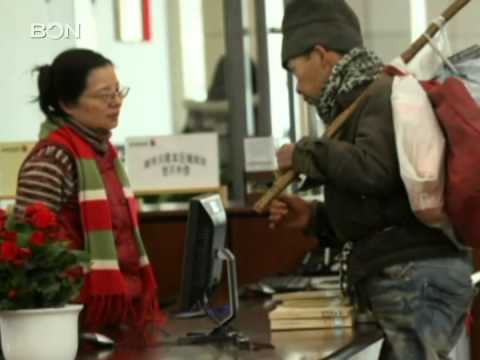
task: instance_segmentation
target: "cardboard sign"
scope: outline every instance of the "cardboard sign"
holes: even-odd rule
[[[0,162],[1,166],[0,171],[0,198],[15,198],[18,172],[22,163],[35,144],[35,142],[7,142],[5,143],[0,143]]]
[[[217,133],[200,133],[194,134],[148,137],[135,137],[126,139],[126,167],[133,190],[137,191],[160,192],[169,190],[178,191],[192,189],[211,188],[219,186],[219,168],[218,137]]]
[[[244,139],[245,159],[245,172],[252,172],[273,171],[278,168],[276,159],[274,141],[273,137],[253,137]]]

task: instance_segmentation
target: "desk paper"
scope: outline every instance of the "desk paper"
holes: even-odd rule
[[[252,137],[244,139],[245,159],[245,168],[246,172],[274,171],[278,168],[276,160],[274,141],[273,137]]]

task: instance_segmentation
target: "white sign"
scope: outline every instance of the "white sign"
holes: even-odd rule
[[[246,172],[274,171],[278,168],[276,159],[274,141],[273,137],[252,137],[244,139],[245,159],[245,168]]]
[[[126,158],[126,167],[132,187],[134,191],[150,191],[183,190],[218,187],[220,185],[218,143],[218,135],[214,133],[202,133],[200,134],[192,134],[150,137],[136,137],[127,139],[125,152]]]
[[[21,165],[28,154],[35,144],[34,142],[9,142],[5,143],[0,143],[0,162],[1,166],[0,173],[0,198],[13,198],[16,193],[16,188],[18,173]]]

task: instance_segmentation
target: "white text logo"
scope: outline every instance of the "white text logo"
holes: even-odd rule
[[[64,24],[57,22],[46,23],[31,23],[30,36],[33,39],[48,39],[52,40],[71,39],[80,39],[81,32],[80,30],[81,26],[78,23],[75,28],[68,24]]]

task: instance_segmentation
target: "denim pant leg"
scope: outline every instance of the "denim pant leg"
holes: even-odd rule
[[[386,338],[380,356],[380,360],[427,360],[448,359],[448,354],[456,343],[462,331],[466,314],[471,304],[474,293],[471,283],[470,276],[473,271],[472,260],[465,258],[442,258],[410,262],[392,266],[384,269],[381,273],[371,277],[365,281],[365,291],[373,313],[385,333]]]

